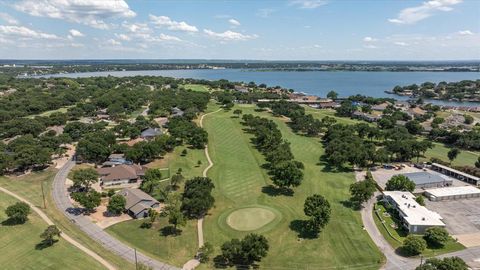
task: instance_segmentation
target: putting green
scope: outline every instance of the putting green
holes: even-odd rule
[[[236,210],[229,214],[226,221],[229,226],[234,229],[240,231],[251,231],[256,230],[266,225],[271,222],[276,218],[276,214],[268,209],[256,207],[249,207]]]

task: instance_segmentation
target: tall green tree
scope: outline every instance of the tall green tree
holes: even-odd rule
[[[184,191],[182,195],[182,203],[181,210],[185,212],[188,217],[193,218],[197,218],[201,217],[206,214],[211,207],[213,207],[214,202],[214,198],[211,194],[211,192],[214,187],[214,185],[210,178],[206,177],[196,177],[186,181]]]
[[[365,202],[372,198],[376,190],[376,186],[374,181],[371,179],[364,179],[366,180],[356,182],[350,185],[350,187],[351,201],[358,206],[360,206]]]
[[[249,234],[241,240],[237,239],[233,239],[229,241],[224,243],[221,248],[222,254],[223,263],[229,266],[250,267],[254,262],[259,262],[267,255],[269,248],[268,240],[264,236],[255,234]]]
[[[406,191],[413,192],[415,189],[415,183],[412,181],[407,177],[403,175],[395,175],[388,180],[386,184],[386,188],[384,188],[388,191]]]
[[[73,187],[77,189],[77,190],[82,189],[83,189],[88,192],[92,184],[96,183],[99,179],[99,175],[95,169],[91,168],[87,168],[85,169],[74,170],[73,173],[72,179],[73,183]]]
[[[329,222],[331,214],[331,207],[329,202],[322,196],[318,194],[314,194],[314,195],[307,197],[304,204],[304,212],[310,219],[308,224],[310,229],[313,231],[318,232]]]
[[[28,220],[28,216],[31,212],[31,208],[30,207],[27,203],[23,202],[18,202],[12,205],[11,205],[6,208],[5,212],[9,219],[10,220],[17,224],[21,224],[26,222]]]
[[[85,209],[87,213],[93,212],[95,208],[99,206],[101,202],[101,194],[95,190],[91,190],[87,192],[76,192],[71,194],[73,199],[82,205]]]
[[[46,228],[46,230],[40,235],[41,239],[42,237],[46,243],[50,246],[54,244],[54,237],[60,237],[61,233],[61,232],[56,225],[51,225]]]
[[[450,161],[451,164],[457,157],[460,153],[460,150],[457,148],[453,148],[449,150],[447,154],[448,158]]]
[[[111,197],[107,206],[107,210],[111,213],[117,215],[121,214],[125,209],[126,201],[125,197],[119,194],[116,194]]]

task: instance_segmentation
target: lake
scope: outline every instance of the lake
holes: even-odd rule
[[[441,81],[445,81],[449,82],[469,79],[474,80],[480,79],[480,73],[476,72],[372,72],[350,71],[257,71],[241,69],[190,69],[186,70],[155,70],[133,71],[90,72],[80,73],[58,74],[45,76],[48,77],[69,77],[73,78],[99,76],[117,76],[121,77],[128,76],[163,76],[179,78],[189,78],[213,80],[224,79],[237,82],[248,82],[252,81],[258,84],[264,83],[270,86],[281,86],[287,88],[291,88],[298,92],[302,92],[323,97],[331,90],[335,90],[342,97],[359,94],[375,97],[392,97],[398,99],[406,99],[406,97],[402,97],[386,94],[384,90],[392,90],[397,84],[402,86],[415,83],[418,84],[428,81],[437,83]],[[480,103],[440,101],[434,100],[430,102],[441,105],[468,106],[480,106]]]

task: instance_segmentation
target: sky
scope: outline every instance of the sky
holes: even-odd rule
[[[480,0],[431,0],[427,1],[405,0],[303,0],[269,1],[239,0],[235,1],[205,0],[125,0],[0,0],[0,59],[231,59],[274,60],[480,60]]]

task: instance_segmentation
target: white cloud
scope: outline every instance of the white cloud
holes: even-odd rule
[[[181,39],[177,37],[169,35],[167,35],[162,33],[158,36],[159,40],[166,41],[181,41]]]
[[[462,30],[464,31],[459,31],[458,34],[461,35],[474,35],[474,33],[472,31],[468,30]]]
[[[110,39],[105,42],[109,45],[115,46],[119,46],[122,45],[121,42],[117,41],[113,39]]]
[[[387,21],[398,24],[413,24],[417,22],[425,19],[433,15],[434,11],[450,11],[454,8],[450,7],[462,2],[462,0],[430,0],[430,1],[423,2],[420,6],[418,6],[402,9],[396,18],[390,19]]]
[[[10,36],[19,37],[26,39],[30,39],[34,38],[41,39],[60,39],[59,37],[55,35],[33,30],[29,28],[22,26],[10,26],[0,25],[0,34],[2,34],[6,36]]]
[[[371,44],[368,44],[364,45],[364,48],[371,49],[375,49],[379,47],[376,46]]]
[[[374,42],[378,40],[375,38],[370,37],[366,37],[362,40],[365,42]]]
[[[399,41],[393,43],[396,45],[401,46],[406,47],[404,46],[409,46],[409,44],[405,42]]]
[[[301,9],[313,9],[317,8],[326,4],[327,2],[323,0],[292,0],[289,5],[296,6]]]
[[[125,34],[115,34],[116,38],[117,38],[123,41],[130,41],[131,39],[131,37]]]
[[[228,20],[229,23],[234,26],[239,26],[241,25],[239,21],[232,18]]]
[[[122,24],[122,27],[126,29],[128,31],[132,33],[144,33],[151,32],[151,30],[146,23],[129,23],[124,21]]]
[[[15,9],[33,16],[60,19],[72,22],[84,24],[99,29],[109,29],[110,27],[105,21],[106,19],[113,18],[131,18],[137,15],[132,11],[124,0],[103,0],[99,1],[95,0],[23,0],[13,5]]]
[[[229,30],[221,33],[212,31],[208,29],[203,29],[204,33],[208,36],[213,38],[218,39],[225,41],[243,41],[257,38],[259,36],[255,35],[247,35],[237,32],[231,31]]]
[[[0,20],[2,20],[9,24],[10,25],[17,25],[19,24],[18,20],[17,20],[13,17],[10,15],[6,13],[0,12]]]
[[[79,31],[75,29],[70,29],[69,32],[72,37],[82,37],[85,35]]]
[[[175,31],[194,32],[198,32],[198,28],[196,26],[190,25],[183,21],[182,22],[178,22],[173,20],[166,16],[157,16],[150,14],[149,17],[152,23],[153,24],[158,26],[159,27],[165,27],[170,30]]]

